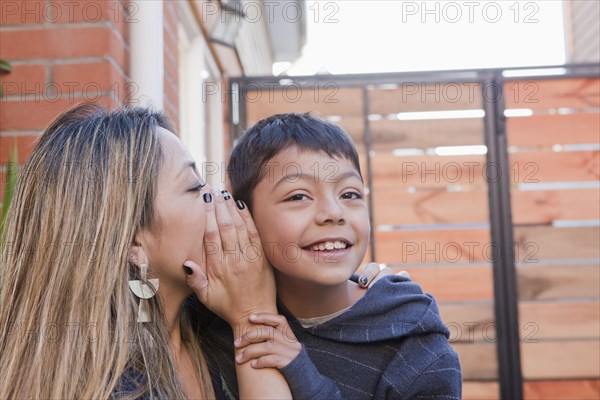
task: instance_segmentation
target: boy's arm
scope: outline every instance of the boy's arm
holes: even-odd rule
[[[375,397],[379,398],[403,400],[419,398],[427,398],[443,400],[460,400],[462,396],[462,374],[459,360],[455,351],[451,350],[441,354],[424,369],[414,374],[405,374],[406,370],[406,358],[399,353],[392,363],[385,370]]]
[[[434,396],[438,399],[458,400],[462,399],[462,375],[459,360],[456,353],[453,351],[443,355],[427,367],[418,377],[402,398],[405,399],[411,399],[417,397],[421,397]]]
[[[304,347],[300,344],[283,316],[274,314],[262,313],[251,316],[250,320],[256,324],[253,329],[246,332],[235,342],[237,358],[235,362],[255,368],[278,368],[285,378],[289,386],[293,399],[315,399],[340,400],[344,398],[334,382],[325,376],[321,375],[310,359]]]
[[[310,359],[303,345],[301,352],[286,366],[280,369],[280,371],[287,381],[294,399],[323,399],[340,400],[344,399],[340,391],[334,382],[330,379],[320,374],[316,367]]]

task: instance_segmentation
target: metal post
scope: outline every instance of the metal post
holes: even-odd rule
[[[516,270],[514,260],[509,178],[509,167],[505,123],[502,80],[500,75],[489,75],[483,80],[482,91],[485,114],[485,141],[487,148],[487,168],[492,167],[498,172],[497,178],[488,182],[493,262],[495,319],[498,335],[496,345],[501,399],[519,400],[523,398],[519,342]]]
[[[375,226],[374,225],[373,202],[374,204],[373,197],[374,193],[373,188],[373,177],[371,159],[371,136],[369,116],[370,108],[369,91],[368,86],[363,86],[363,106],[364,128],[364,138],[367,173],[367,179],[369,183],[368,208],[369,212],[369,220],[371,228],[369,240],[370,244],[370,252],[371,262],[377,262],[376,256],[374,233]]]

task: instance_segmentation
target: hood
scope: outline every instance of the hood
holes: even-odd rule
[[[403,276],[391,275],[382,278],[373,284],[367,291],[362,298],[344,313],[329,321],[306,330],[316,336],[341,342],[354,343],[369,343],[432,333],[440,333],[449,338],[449,332],[442,321],[434,298],[428,294],[424,294],[418,284]],[[281,312],[286,316],[294,330],[303,329],[295,318],[279,303]]]

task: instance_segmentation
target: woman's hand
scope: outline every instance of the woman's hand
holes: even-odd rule
[[[203,241],[204,253],[201,265],[187,260],[184,264],[193,274],[188,274],[187,283],[194,291],[202,303],[226,321],[232,328],[235,337],[240,337],[252,324],[249,320],[250,314],[262,312],[276,313],[274,274],[264,255],[258,233],[247,209],[242,202],[238,208],[228,194],[224,197],[216,194],[213,201],[206,204],[207,213],[206,228]],[[254,369],[250,364],[235,364],[240,398],[281,399],[292,399],[286,380],[276,369]],[[235,353],[239,355],[239,350],[235,348]]]
[[[251,326],[235,341],[234,345],[239,351],[236,357],[236,363],[241,364],[251,361],[252,368],[275,368],[280,369],[288,365],[300,352],[302,347],[292,331],[286,319],[281,315],[267,313],[251,314],[250,321],[256,325]]]
[[[264,254],[258,233],[247,208],[240,202],[236,204],[226,192],[224,196],[215,194],[212,201],[206,203],[206,227],[203,241],[204,255],[200,265],[190,260],[183,264],[192,270],[192,274],[188,275],[187,282],[203,304],[230,324],[236,331],[236,324],[247,325],[249,316],[254,313],[263,312],[277,312],[275,303],[276,293],[273,272]]]

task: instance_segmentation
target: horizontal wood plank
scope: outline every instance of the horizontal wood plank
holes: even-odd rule
[[[480,145],[484,144],[484,132],[483,119],[465,119],[402,121],[385,119],[370,122],[372,149],[377,150],[400,148],[416,148],[421,149],[434,148],[440,146],[451,146]]]
[[[492,266],[453,266],[449,265],[418,267],[420,266],[404,266],[400,265],[392,267],[394,272],[407,271],[410,275],[412,280],[417,283],[422,287],[423,291],[431,294],[436,298],[438,302],[451,301],[472,301],[493,300],[493,287]]]
[[[464,381],[475,380],[494,380],[498,378],[496,350],[494,343],[477,342],[473,343],[452,343],[452,346],[458,354],[461,364],[463,379]]]
[[[556,144],[568,144],[597,143],[599,139],[600,125],[600,115],[597,113],[574,113],[576,114],[535,115],[527,117],[517,117],[507,118],[506,126],[507,132],[507,137],[509,146],[550,146]]]
[[[579,380],[558,380],[524,381],[524,400],[545,400],[549,399],[556,400],[596,400],[600,399],[600,380],[595,379]]]
[[[510,179],[511,183],[563,182],[578,181],[595,181],[600,180],[600,167],[599,158],[600,152],[596,151],[584,151],[562,152],[545,151],[533,152],[527,152],[509,153]]]
[[[374,202],[373,215],[376,226],[382,224],[401,225],[424,224],[473,223],[485,222],[489,220],[487,191],[479,189],[452,192],[444,190],[417,191],[413,192],[389,189],[375,192],[373,196]],[[573,220],[596,219],[600,218],[600,189],[578,189],[534,191],[521,191],[514,187],[511,193],[513,223],[518,225],[529,224],[550,224],[556,220]]]
[[[424,224],[436,224],[482,222],[488,222],[488,191],[480,190],[450,192],[443,190],[437,190],[414,192],[395,190],[382,190],[374,193],[374,200],[373,215],[376,227],[381,224],[401,225]]]
[[[446,156],[418,156],[396,157],[390,152],[379,152],[375,151],[372,158],[373,190],[391,190],[410,187],[421,188],[440,188],[455,185],[483,185],[496,180],[503,174],[508,174],[510,184],[531,183],[585,181],[596,181],[600,179],[599,151],[552,152],[548,151],[511,153],[509,157],[509,171],[502,171],[498,165],[491,164],[487,165],[484,155]]]
[[[375,231],[376,256],[378,261],[390,264],[421,263],[461,263],[487,261],[493,260],[492,250],[493,246],[490,239],[489,229],[449,229],[447,230],[403,230],[383,232]]]
[[[527,381],[523,382],[523,391],[525,400],[597,400],[600,398],[600,381],[592,379],[581,379],[577,380],[545,380]],[[500,388],[498,382],[494,381],[464,381],[462,393],[464,400],[500,400]]]
[[[553,341],[521,344],[521,363],[524,378],[530,380],[567,379],[581,379],[588,378],[597,379],[600,375],[600,341],[596,340]],[[463,372],[463,380],[490,380],[497,379],[497,367],[495,343],[476,342],[472,343],[453,343],[452,345],[459,355]]]
[[[573,108],[580,109],[591,108],[600,106],[600,79],[596,78],[560,78],[556,79],[529,80],[515,81],[508,81],[504,83],[505,103],[506,108],[524,108],[541,109],[564,108]]]
[[[375,231],[375,237],[376,249],[378,261],[390,264],[399,263],[439,263],[476,262],[480,261],[493,262],[493,252],[494,244],[491,242],[488,229],[442,229],[438,230],[409,230]],[[549,226],[521,226],[514,229],[515,244],[513,248],[516,262],[534,265],[550,259],[595,259],[600,258],[600,231],[600,227],[556,228]]]
[[[538,299],[542,300],[566,298],[587,298],[596,299],[600,298],[600,267],[596,265],[517,265],[518,295],[521,300],[533,300]]]
[[[535,264],[544,260],[553,259],[595,259],[600,258],[600,227],[555,228],[551,226],[518,226],[513,229],[513,234],[516,244],[514,248],[516,252],[515,258],[519,261],[530,264]]]
[[[595,188],[589,189],[552,190],[536,191],[521,191],[514,187],[511,192],[511,199],[513,218],[513,224],[549,224],[556,220],[573,220],[596,219],[600,219],[600,190]],[[478,203],[473,203],[476,211]]]
[[[369,121],[369,126],[371,138],[371,150],[386,151],[393,149],[413,148],[420,149],[433,148],[439,146],[449,146],[480,145],[484,144],[483,119],[418,120],[408,120],[404,121],[384,119],[380,120]],[[365,120],[353,117],[345,117],[335,123],[344,129],[352,138],[357,147],[364,147]]]
[[[524,342],[533,343],[537,341],[556,339],[568,339],[579,338],[600,340],[600,299],[593,301],[560,301],[552,302],[520,301],[519,306],[519,312],[521,340]]]
[[[493,262],[495,256],[493,253],[494,245],[491,241],[488,229],[442,229],[438,230],[400,230],[384,231],[376,230],[375,235],[377,261],[390,264],[421,263],[446,263],[450,264],[482,261]],[[600,227],[556,228],[549,226],[521,226],[514,228],[514,244],[513,249],[516,262],[530,265],[543,264],[545,260],[570,259],[600,259]]]
[[[395,89],[383,89],[377,88],[369,90],[370,113],[384,115],[403,112],[478,109],[482,108],[481,88],[478,84],[458,82],[440,83],[403,82]]]
[[[522,372],[525,379],[560,379],[583,378],[600,378],[600,340],[596,339],[572,341],[553,341],[534,343],[521,343]]]
[[[561,301],[549,302],[521,301],[518,306],[519,310],[519,334],[521,342],[535,344],[555,340],[561,340],[600,339],[599,335],[600,327],[600,300],[594,301]],[[445,303],[441,302],[439,306],[443,321],[448,327],[451,333],[451,341],[460,343],[467,342],[482,342],[495,343],[501,335],[506,334],[495,324],[493,303],[474,302],[454,303]]]
[[[487,176],[484,172],[485,162],[485,156],[474,155],[468,156],[450,156],[446,157],[434,156],[421,156],[397,157],[388,152],[376,152],[372,158],[373,178],[373,189],[375,193],[380,190],[397,190],[401,188],[414,187],[442,188],[451,185],[462,185],[485,184]],[[490,171],[495,175],[496,171]]]
[[[462,400],[500,400],[500,388],[498,382],[494,381],[464,381],[462,388]]]
[[[322,117],[333,116],[352,116],[362,118],[363,114],[363,93],[362,88],[340,87],[333,82],[326,84],[321,84],[316,88],[299,91],[297,85],[290,85],[284,90],[267,90],[263,91],[249,90],[246,96],[246,105],[248,126],[263,118],[279,113],[300,112],[312,112]]]
[[[600,269],[598,265],[516,265],[519,300],[549,300],[566,298],[575,299],[600,299]],[[393,272],[407,271],[413,280],[422,286],[424,291],[433,294],[438,301],[472,301],[493,300],[492,266],[456,266],[451,264],[424,266],[409,266],[398,264],[390,266]]]

